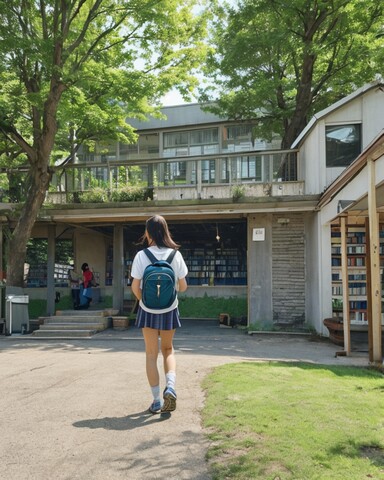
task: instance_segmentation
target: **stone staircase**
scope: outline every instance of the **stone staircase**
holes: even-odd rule
[[[109,310],[88,310],[80,311],[76,310],[56,311],[56,316],[44,317],[39,318],[41,323],[38,330],[32,332],[32,337],[43,338],[61,338],[61,339],[90,337],[96,333],[103,331],[111,326],[112,317],[119,312],[116,310],[107,309]]]

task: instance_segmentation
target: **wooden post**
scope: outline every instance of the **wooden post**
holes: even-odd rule
[[[347,248],[347,238],[346,217],[342,215],[340,224],[341,236],[341,253],[342,275],[343,306],[343,321],[344,343],[344,348],[346,355],[349,355],[351,350],[350,331],[350,319],[349,296],[348,269]]]
[[[121,314],[123,312],[124,302],[124,239],[123,237],[124,229],[123,225],[119,224],[114,224],[113,243],[113,308],[118,310]]]
[[[55,314],[55,280],[54,276],[55,262],[55,239],[56,231],[54,225],[48,225],[48,250],[47,273],[47,315],[51,316]]]
[[[372,362],[382,364],[381,309],[381,292],[380,271],[379,216],[377,211],[376,192],[376,185],[375,164],[371,157],[367,159],[368,176],[368,206],[370,241],[370,268],[371,296],[369,300],[372,306]]]
[[[366,249],[366,287],[367,309],[368,335],[369,362],[373,362],[373,345],[372,322],[372,304],[371,300],[372,296],[371,271],[371,251],[370,246],[371,242],[370,240],[369,221],[369,217],[366,217],[365,222]]]

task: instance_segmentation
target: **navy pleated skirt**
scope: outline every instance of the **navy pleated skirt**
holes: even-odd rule
[[[178,308],[176,308],[169,312],[158,314],[147,312],[145,311],[139,306],[136,319],[135,326],[139,328],[145,328],[143,327],[152,328],[158,330],[172,330],[181,327],[181,326]]]

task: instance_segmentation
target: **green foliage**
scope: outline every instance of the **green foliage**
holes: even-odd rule
[[[45,316],[47,313],[47,304],[46,300],[38,299],[29,299],[29,303],[28,307],[29,317],[31,319],[37,319],[38,317]]]
[[[57,101],[53,96],[51,80],[60,84],[56,116],[58,128],[52,156],[52,161],[71,155],[80,144],[98,141],[135,143],[137,136],[125,118],[145,119],[147,114],[159,116],[156,106],[161,96],[174,87],[178,87],[187,97],[196,82],[193,72],[200,64],[206,49],[202,42],[206,29],[206,18],[199,0],[165,0],[161,2],[124,0],[120,3],[103,1],[90,3],[73,0],[59,4],[48,2],[42,17],[39,4],[31,3],[27,9],[17,0],[11,0],[0,4],[0,79],[2,87],[0,91],[0,106],[2,113],[0,128],[4,141],[8,141],[10,148],[18,144],[14,156],[26,151],[27,143],[32,146],[37,139],[33,129],[43,128],[43,114],[47,98]]]
[[[42,265],[46,266],[48,259],[48,242],[46,239],[34,238],[35,239],[30,239],[27,245],[27,250],[26,261],[31,265]],[[68,240],[58,239],[55,244],[55,262],[61,264],[69,264],[74,257],[72,240]]]
[[[132,127],[126,122],[127,118],[145,119],[148,114],[158,118],[160,98],[175,86],[186,96],[197,82],[194,73],[200,64],[206,49],[202,42],[206,28],[206,19],[199,0],[152,0],[90,1],[70,0],[63,2],[48,0],[44,2],[22,2],[18,0],[1,0],[0,6],[0,151],[1,161],[12,162],[22,156],[28,163],[28,184],[19,217],[10,240],[10,250],[19,253],[10,259],[7,266],[7,280],[10,285],[21,286],[23,281],[23,266],[27,242],[51,181],[52,166],[73,160],[80,144],[91,144],[96,141],[134,143],[137,137]]]
[[[332,301],[332,308],[335,309],[342,309],[343,307],[343,301],[340,299],[333,298]]]
[[[233,185],[231,189],[231,193],[232,195],[233,201],[237,201],[244,197],[245,191],[245,186],[241,185]]]
[[[179,296],[179,309],[181,317],[190,318],[218,318],[221,313],[227,313],[232,317],[236,318],[248,315],[247,314],[247,299],[235,297],[226,298],[210,297],[205,293],[204,297],[199,297],[195,298]]]
[[[384,453],[384,444],[382,432],[382,412],[383,374],[369,369],[348,367],[279,362],[229,364],[215,369],[205,380],[206,400],[203,412],[203,421],[210,440],[208,455],[213,479],[281,479],[288,480],[307,479],[360,480],[364,478],[381,478]]]
[[[36,319],[41,316],[45,316],[47,313],[47,301],[39,299],[30,299],[28,307],[30,319]],[[73,310],[73,301],[71,296],[62,295],[59,302],[55,306],[55,310]],[[110,296],[104,296],[101,300],[97,305],[97,309],[111,308],[113,303],[113,298]]]
[[[215,11],[216,15],[211,32],[211,48],[206,67],[206,73],[212,82],[205,90],[201,100],[208,101],[218,97],[218,103],[212,110],[228,118],[245,119],[257,119],[254,132],[258,138],[270,139],[273,133],[283,136],[282,147],[288,149],[314,112],[321,110],[383,72],[382,67],[384,40],[382,33],[383,7],[381,3],[358,0],[346,1],[342,0],[313,2],[305,0],[292,0],[288,2],[281,0],[244,0],[238,4],[219,2]]]
[[[110,197],[111,202],[122,202],[139,201],[143,201],[147,199],[148,195],[148,189],[146,188],[128,186],[125,186],[112,190]]]
[[[79,198],[80,203],[103,203],[108,201],[108,191],[101,187],[97,187],[90,190],[78,193],[78,200]]]

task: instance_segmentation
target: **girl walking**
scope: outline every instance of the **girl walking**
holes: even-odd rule
[[[132,291],[138,300],[139,304],[136,321],[136,326],[142,329],[145,344],[146,358],[146,373],[153,397],[149,410],[152,414],[175,411],[177,397],[175,388],[176,376],[176,363],[173,345],[173,339],[176,328],[181,327],[178,308],[178,301],[177,296],[173,303],[170,307],[159,310],[150,309],[142,302],[142,280],[145,268],[152,263],[143,250],[137,253],[133,261],[131,273],[132,279]],[[145,232],[142,238],[142,243],[147,244],[150,251],[158,260],[166,260],[173,250],[177,251],[170,265],[175,273],[177,291],[184,292],[187,288],[186,278],[188,270],[182,255],[178,250],[179,246],[172,238],[166,220],[161,216],[157,215],[147,219]],[[161,346],[166,384],[163,394],[163,399],[161,399],[160,388],[160,378],[157,363],[159,348],[159,337]]]

